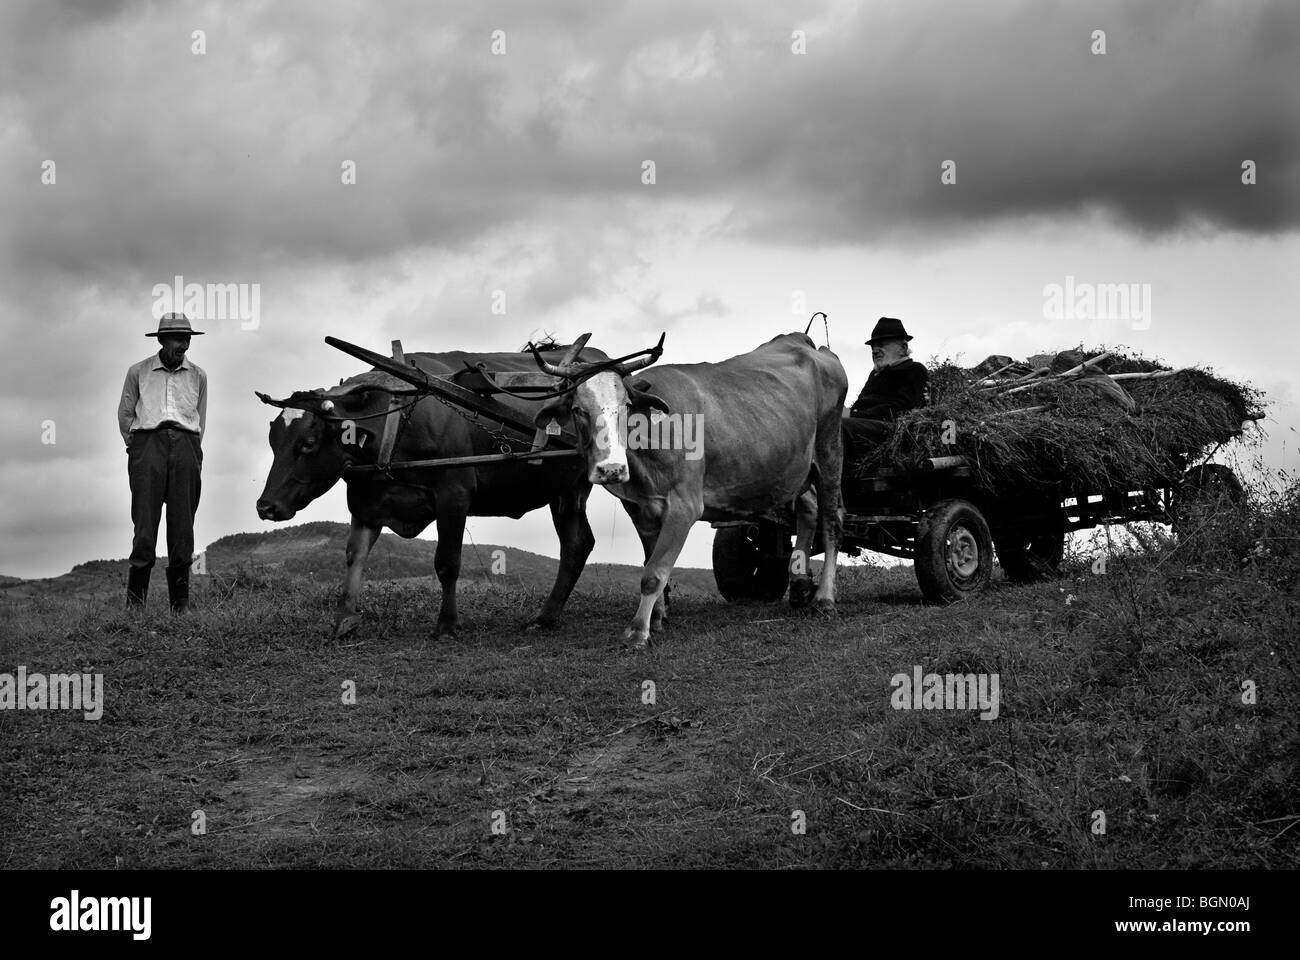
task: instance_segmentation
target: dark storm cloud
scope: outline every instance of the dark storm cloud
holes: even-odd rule
[[[830,214],[812,224],[844,239],[862,239],[879,227],[985,221],[1022,215],[1060,216],[1099,207],[1144,232],[1204,225],[1264,232],[1294,227],[1300,214],[1300,169],[1296,157],[1299,90],[1291,80],[1296,44],[1278,40],[1296,36],[1300,7],[1146,4],[1054,8],[1035,5],[971,8],[958,29],[938,17],[927,27],[915,5],[901,19],[872,26],[859,20],[857,38],[844,47],[865,46],[870,37],[913,37],[915,47],[879,39],[867,57],[846,56],[818,79],[826,109],[810,122],[794,154],[782,144],[765,143],[750,155],[771,157],[770,167],[794,195]],[[1258,163],[1261,186],[1243,187],[1240,166],[1246,158]],[[1091,33],[1104,28],[1108,51],[1104,57],[1090,53]],[[957,163],[957,185],[940,183],[940,160]],[[834,194],[841,201],[833,214],[825,200]]]
[[[628,4],[381,5],[287,4],[183,8],[145,3],[34,5],[4,13],[3,152],[9,167],[1,239],[7,260],[23,269],[145,283],[178,273],[250,275],[272,263],[359,262],[423,244],[460,247],[501,224],[566,216],[566,202],[621,199],[609,215],[664,201],[715,201],[733,206],[730,227],[761,239],[875,242],[901,231],[934,231],[1021,215],[1069,215],[1099,207],[1144,232],[1204,225],[1259,232],[1293,229],[1300,214],[1295,59],[1300,9],[1292,4],[1170,2],[1135,4],[901,4],[892,9]],[[58,162],[58,186],[39,185],[40,162]],[[506,30],[508,55],[490,56],[491,30]],[[190,54],[190,30],[207,30],[207,55]],[[790,53],[790,31],[807,28],[807,55]],[[1258,163],[1259,186],[1240,185],[1240,163]],[[659,165],[654,189],[638,181],[643,158]],[[957,162],[957,186],[940,185],[941,161]],[[1091,30],[1107,31],[1107,55],[1091,55]],[[357,162],[357,186],[340,185],[342,161]]]

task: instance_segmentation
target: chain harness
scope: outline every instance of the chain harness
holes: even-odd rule
[[[466,412],[458,405],[437,394],[433,394],[432,397],[450,409],[463,419],[486,433],[497,442],[497,450],[502,454],[515,453],[514,444],[523,444],[523,441],[517,440],[487,426],[479,412],[475,411],[471,414]]]

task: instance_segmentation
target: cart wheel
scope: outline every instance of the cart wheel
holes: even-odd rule
[[[1184,536],[1192,530],[1200,519],[1212,516],[1217,509],[1243,502],[1245,498],[1245,491],[1239,479],[1229,467],[1218,464],[1204,464],[1188,470],[1174,494],[1170,508],[1173,532],[1178,536]]]
[[[719,592],[727,601],[755,600],[769,602],[780,600],[785,594],[789,581],[789,560],[792,548],[790,535],[775,524],[761,521],[743,526],[723,527],[716,531],[712,551],[713,571]]]
[[[1063,514],[1059,514],[1029,530],[1000,529],[993,535],[997,555],[1007,579],[1017,583],[1030,583],[1055,577],[1063,557],[1066,534]]]
[[[915,573],[923,595],[931,602],[950,603],[967,597],[980,591],[990,579],[993,555],[991,534],[987,523],[979,509],[968,501],[950,498],[928,508],[918,525],[916,540]]]

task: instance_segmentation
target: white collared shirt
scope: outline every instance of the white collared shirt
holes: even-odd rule
[[[129,443],[131,431],[152,429],[167,421],[172,421],[203,436],[206,425],[207,377],[205,371],[185,357],[176,370],[168,370],[162,363],[160,354],[154,354],[130,367],[126,375],[118,411],[119,428],[125,442]]]

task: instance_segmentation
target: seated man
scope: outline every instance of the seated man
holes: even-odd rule
[[[867,343],[872,349],[874,368],[859,396],[842,422],[846,463],[863,455],[892,432],[896,417],[923,404],[928,376],[925,366],[911,359],[908,343],[911,339],[899,319],[882,317],[875,326]]]

